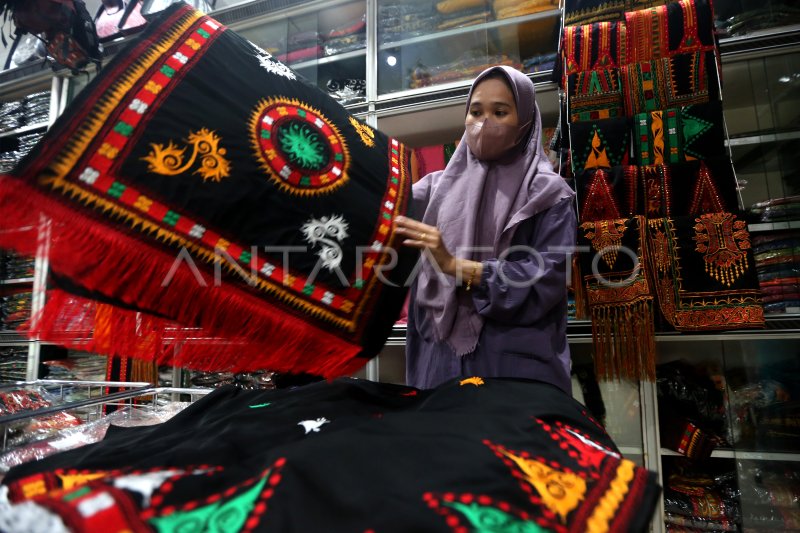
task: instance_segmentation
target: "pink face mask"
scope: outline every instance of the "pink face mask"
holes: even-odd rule
[[[477,159],[484,161],[492,161],[500,158],[516,145],[522,132],[524,131],[528,124],[521,126],[503,124],[489,119],[485,119],[480,122],[466,124],[466,141],[470,149]]]

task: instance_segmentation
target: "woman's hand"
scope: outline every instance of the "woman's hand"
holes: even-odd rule
[[[440,232],[437,228],[409,218],[400,216],[395,218],[395,233],[407,238],[402,243],[403,245],[422,250],[427,249],[430,254],[444,273],[455,276],[457,270],[456,259],[446,248],[442,240]]]

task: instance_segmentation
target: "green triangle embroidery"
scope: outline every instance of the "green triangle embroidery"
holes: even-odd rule
[[[695,140],[713,127],[712,123],[689,114],[691,106],[681,109],[682,132],[684,139],[684,152],[700,159],[704,158],[704,155],[690,149],[689,147]]]
[[[465,504],[457,502],[444,502],[444,504],[463,514],[470,523],[474,532],[479,533],[551,533],[550,530],[543,528],[534,522],[519,519],[499,509],[487,506],[483,506],[477,503]]]
[[[603,92],[603,89],[600,83],[597,71],[592,71],[589,82],[589,94],[599,94]]]
[[[251,489],[231,499],[218,501],[214,503],[188,511],[178,511],[166,516],[153,518],[149,522],[160,533],[196,532],[201,533],[226,533],[241,530],[254,506],[270,474],[269,470]]]

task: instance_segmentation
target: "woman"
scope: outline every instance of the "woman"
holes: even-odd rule
[[[422,250],[422,265],[412,287],[406,350],[406,376],[408,385],[430,389],[455,376],[516,377],[549,382],[571,395],[570,356],[566,338],[567,262],[576,237],[576,218],[573,206],[573,191],[553,169],[541,146],[541,121],[533,84],[527,76],[510,67],[500,66],[485,70],[474,81],[468,97],[465,134],[445,170],[428,174],[413,186],[414,213],[422,222],[404,217],[397,219],[396,232],[405,238],[404,244]]]

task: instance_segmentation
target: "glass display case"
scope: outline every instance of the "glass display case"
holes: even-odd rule
[[[526,72],[536,72],[553,69],[560,25],[560,15],[557,2],[546,1],[528,2],[445,0],[439,2],[419,1],[378,0],[378,96],[382,95],[469,80],[489,66],[496,64],[510,65]]]
[[[770,28],[795,24],[800,24],[800,5],[794,0],[719,0],[714,2],[715,20],[716,26],[722,37],[744,35],[755,32],[768,30]]]
[[[236,31],[263,49],[345,105],[359,104],[366,100],[366,1],[359,1],[290,16],[273,21],[238,27]]]

